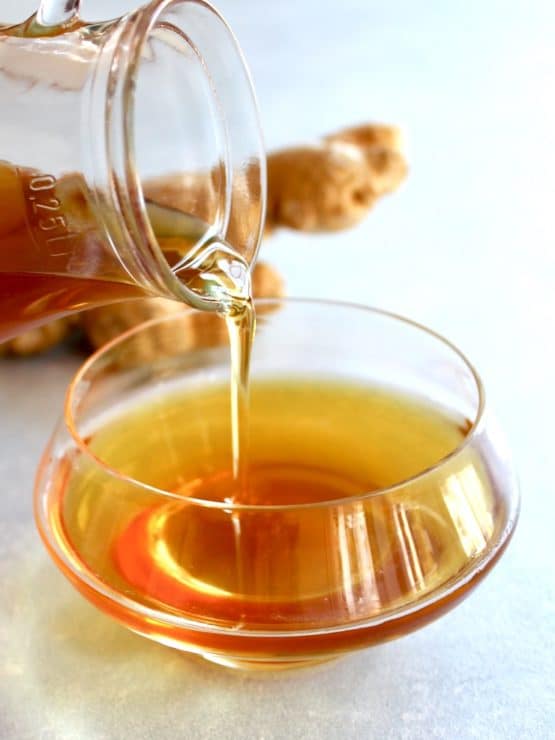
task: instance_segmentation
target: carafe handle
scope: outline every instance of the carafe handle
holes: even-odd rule
[[[36,18],[37,23],[44,27],[48,27],[63,26],[75,20],[79,12],[80,0],[40,0]]]

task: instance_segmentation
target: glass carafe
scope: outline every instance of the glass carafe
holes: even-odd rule
[[[256,104],[248,71],[232,32],[214,8],[201,0],[154,0],[136,11],[112,21],[90,24],[79,19],[79,0],[43,0],[36,14],[21,24],[0,29],[0,341],[45,320],[93,305],[145,294],[171,297],[211,311],[221,307],[220,283],[209,278],[212,267],[238,277],[254,262],[264,220],[265,164]]]

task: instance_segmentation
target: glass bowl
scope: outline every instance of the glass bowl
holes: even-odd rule
[[[36,482],[36,519],[42,539],[58,567],[91,602],[136,633],[227,666],[252,670],[289,668],[322,661],[408,633],[452,609],[478,584],[503,553],[516,524],[519,498],[509,455],[487,407],[481,380],[464,355],[445,339],[407,319],[363,306],[322,301],[282,299],[257,301],[258,324],[252,359],[248,475],[256,495],[241,500],[230,495],[229,349],[224,321],[216,315],[189,310],[141,325],[108,344],[85,362],[68,389],[64,413],[41,460]]]

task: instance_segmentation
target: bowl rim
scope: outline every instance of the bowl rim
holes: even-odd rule
[[[470,428],[459,444],[432,465],[407,478],[388,486],[342,498],[314,502],[290,504],[249,504],[214,501],[176,494],[157,487],[122,473],[93,453],[86,441],[76,428],[78,424],[73,415],[73,403],[79,396],[79,386],[90,369],[116,346],[123,343],[133,336],[157,324],[179,319],[185,313],[205,313],[190,307],[184,307],[183,311],[145,321],[117,336],[94,352],[76,371],[66,391],[63,410],[63,424],[79,451],[111,477],[163,497],[168,500],[178,500],[186,504],[229,511],[291,511],[303,509],[314,509],[352,505],[378,496],[387,495],[425,481],[466,450],[482,430],[486,405],[485,389],[479,373],[464,353],[453,343],[437,332],[418,322],[391,311],[352,302],[313,298],[284,297],[255,299],[255,305],[279,305],[284,303],[328,307],[333,306],[370,313],[380,317],[393,320],[425,334],[442,344],[456,354],[470,372],[475,384],[478,396],[477,408]]]

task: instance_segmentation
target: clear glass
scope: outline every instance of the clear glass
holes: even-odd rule
[[[456,440],[425,469],[413,468],[370,490],[356,484],[343,499],[333,495],[316,502],[293,499],[286,490],[281,504],[237,503],[194,495],[197,479],[231,465],[230,450],[217,441],[229,436],[229,415],[210,416],[206,392],[228,382],[229,352],[224,323],[218,315],[193,311],[148,323],[112,342],[86,362],[69,388],[64,414],[45,452],[36,480],[36,519],[42,537],[55,562],[86,598],[129,628],[152,639],[229,666],[247,669],[289,668],[323,660],[408,633],[453,608],[478,584],[504,551],[518,519],[518,490],[508,453],[487,407],[481,380],[464,356],[452,345],[429,330],[394,315],[354,305],[304,300],[258,301],[259,321],[252,362],[251,447],[265,450],[257,464],[264,464],[286,444],[286,461],[315,468],[360,469],[382,455],[410,454],[423,440],[383,435],[346,391],[334,404],[326,403],[325,388],[329,380],[349,386],[383,388],[413,396],[466,422]],[[313,399],[311,416],[301,415],[302,395],[293,404],[284,394],[269,413],[256,402],[265,382],[289,378]],[[341,424],[349,415],[369,431],[346,443]],[[217,579],[198,590],[204,563],[210,561],[218,570]],[[128,435],[145,404],[149,408],[148,425],[130,440]],[[232,536],[233,544],[219,562],[214,553]],[[107,428],[120,430],[114,437],[102,439]],[[146,546],[139,552],[135,546],[141,536]]]
[[[264,220],[265,184],[265,159],[254,92],[242,54],[227,24],[212,6],[200,0],[153,0],[133,13],[105,23],[86,24],[78,15],[78,2],[43,1],[35,15],[20,25],[0,28],[0,326],[0,341],[25,327],[83,307],[142,293],[178,298],[198,308],[217,310],[217,301],[199,287],[192,274],[204,255],[221,242],[228,243],[248,267],[255,259]]]

